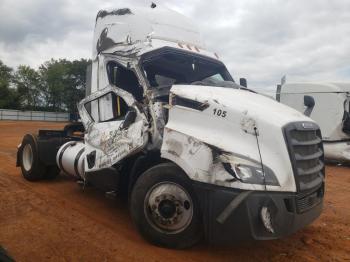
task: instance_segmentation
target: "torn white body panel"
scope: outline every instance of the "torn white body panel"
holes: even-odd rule
[[[149,50],[149,44],[152,39],[157,39],[172,42],[180,42],[197,46],[203,47],[199,32],[196,25],[189,19],[176,12],[169,9],[159,7],[154,9],[138,8],[123,8],[112,10],[102,10],[97,14],[94,34],[93,47],[93,58],[102,52],[112,53],[119,50],[123,51],[126,54],[138,53],[141,51]]]
[[[264,185],[242,183],[242,182],[233,179],[231,175],[226,171],[219,159],[219,153],[215,148],[211,147],[205,143],[194,138],[171,129],[165,128],[164,137],[164,142],[162,148],[162,157],[171,160],[183,169],[193,180],[205,183],[214,184],[226,187],[243,189],[246,190],[265,190]],[[268,190],[280,191],[280,186],[270,186]]]
[[[126,130],[121,129],[122,121],[108,122],[92,126],[91,130],[85,139],[87,149],[87,153],[96,150],[96,163],[94,167],[85,170],[94,170],[109,167],[116,163],[123,158],[138,149],[143,147],[147,139],[143,134],[145,126],[143,121],[139,119]]]
[[[87,131],[84,139],[85,141],[85,148],[86,156],[93,152],[95,156],[95,161],[93,166],[89,165],[88,161],[85,161],[85,171],[93,171],[112,166],[119,161],[127,156],[140,150],[147,144],[148,138],[147,130],[148,128],[148,121],[135,105],[135,101],[129,93],[114,86],[109,86],[104,89],[94,93],[90,96],[80,102],[79,107],[79,112],[82,117],[82,121]],[[97,121],[88,112],[86,106],[88,103],[96,100],[111,92],[123,98],[127,105],[136,112],[136,117],[133,123],[126,128],[122,128],[125,121],[124,118],[103,122]],[[99,117],[109,119],[110,110],[109,109],[111,105],[109,102],[103,100],[97,104],[99,105],[98,113]]]
[[[268,190],[283,191],[296,191],[290,160],[281,128],[288,123],[295,121],[311,121],[300,113],[263,96],[252,93],[248,91],[229,88],[198,86],[174,86],[171,90],[173,95],[182,97],[209,104],[208,108],[201,111],[177,105],[173,105],[169,111],[169,120],[166,126],[162,151],[162,156],[183,163],[183,167],[193,179],[200,180],[215,181],[215,183],[230,184],[230,186],[239,188],[264,189],[258,185],[249,185],[236,181],[235,183],[227,182],[227,172],[215,166],[211,148],[208,152],[208,147],[212,146],[221,150],[259,163],[261,162],[257,145],[256,131],[258,136],[263,164],[273,171],[279,182],[280,186],[267,186]],[[206,155],[198,157],[189,155],[194,146],[182,142],[193,137],[202,143],[200,153]],[[172,148],[168,145],[180,145],[186,145],[181,150]],[[179,139],[180,134],[186,138]],[[222,112],[219,116],[218,110]]]

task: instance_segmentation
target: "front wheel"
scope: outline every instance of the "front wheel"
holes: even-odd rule
[[[136,182],[131,194],[130,208],[132,218],[142,236],[153,243],[164,247],[177,248],[187,248],[197,243],[202,237],[201,217],[198,202],[192,188],[190,180],[180,168],[171,163],[165,163],[156,166],[146,171]]]

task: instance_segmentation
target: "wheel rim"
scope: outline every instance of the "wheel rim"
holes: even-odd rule
[[[144,204],[144,209],[147,220],[155,229],[163,233],[170,234],[175,234],[181,232],[187,228],[191,221],[193,216],[193,202],[188,192],[184,188],[177,184],[172,182],[162,182],[155,185],[147,192]]]
[[[28,171],[32,168],[33,160],[33,153],[32,148],[30,144],[26,144],[23,149],[22,154],[22,160],[23,168],[27,171]]]

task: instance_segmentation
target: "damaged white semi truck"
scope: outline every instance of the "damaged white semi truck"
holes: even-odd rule
[[[152,243],[166,247],[185,248],[197,243],[203,236],[211,243],[229,243],[235,240],[262,240],[279,238],[290,234],[314,221],[321,213],[323,202],[325,173],[320,129],[315,122],[297,111],[236,84],[223,63],[216,54],[205,49],[195,25],[190,20],[172,10],[157,8],[126,8],[109,11],[101,11],[97,14],[94,36],[91,76],[87,97],[78,104],[82,124],[67,125],[63,130],[39,130],[38,135],[26,134],[18,148],[17,165],[21,167],[23,177],[31,181],[55,177],[60,171],[73,176],[82,183],[92,185],[109,194],[119,193],[127,195],[132,219],[141,234]]]

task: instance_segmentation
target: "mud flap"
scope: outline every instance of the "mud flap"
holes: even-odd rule
[[[9,256],[9,255],[5,249],[1,246],[0,247],[0,261],[5,262],[14,262],[15,260]]]

